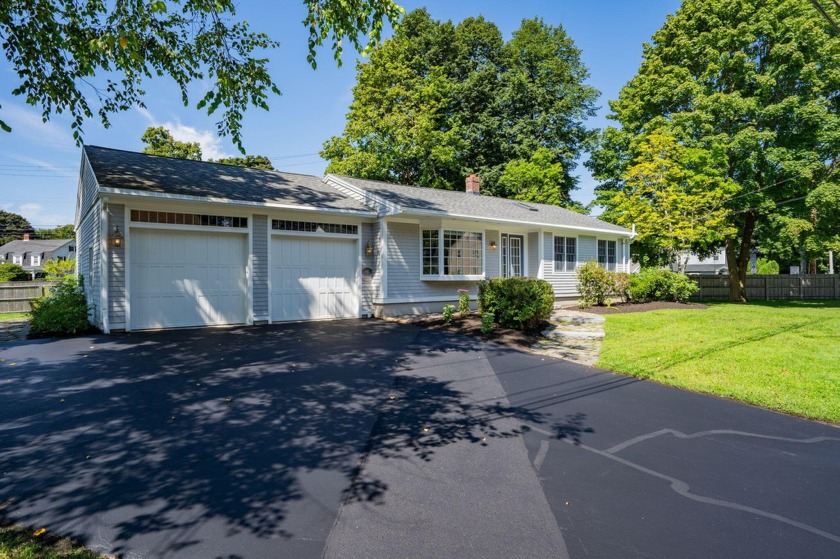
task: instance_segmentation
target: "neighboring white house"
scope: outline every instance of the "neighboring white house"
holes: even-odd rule
[[[39,274],[43,273],[43,263],[50,259],[65,260],[75,260],[75,253],[76,239],[68,239],[53,240],[49,239],[31,239],[29,234],[24,234],[22,240],[16,240],[0,246],[0,262],[8,262],[20,265],[34,278]]]
[[[93,323],[105,331],[376,316],[435,311],[458,298],[457,289],[467,288],[474,299],[479,279],[498,276],[531,276],[549,280],[557,298],[577,298],[575,267],[594,259],[610,270],[625,271],[629,264],[629,230],[555,206],[529,203],[480,195],[477,176],[467,178],[467,192],[443,191],[330,175],[323,178],[154,156],[91,146],[83,149],[76,218],[79,273],[84,276]]]

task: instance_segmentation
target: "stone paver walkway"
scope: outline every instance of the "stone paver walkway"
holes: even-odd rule
[[[11,341],[25,340],[29,329],[29,322],[25,319],[14,319],[0,322],[0,343],[13,342]]]
[[[604,333],[603,324],[605,320],[603,316],[582,312],[557,309],[552,314],[550,320],[553,325],[542,332],[543,338],[534,345],[531,349],[543,354],[568,360],[585,365],[592,366],[597,362]]]

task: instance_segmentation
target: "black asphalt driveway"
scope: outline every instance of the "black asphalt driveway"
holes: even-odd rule
[[[258,327],[141,333],[0,345],[0,499],[7,517],[55,532],[74,535],[95,549],[125,557],[261,558],[266,557],[426,558],[699,557],[840,557],[840,429],[548,358],[517,352],[466,339],[381,321],[343,321]]]

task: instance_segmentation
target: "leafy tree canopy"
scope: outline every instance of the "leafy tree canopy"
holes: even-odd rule
[[[51,229],[40,229],[35,231],[35,237],[42,239],[71,239],[75,238],[75,230],[73,224],[67,224]]]
[[[238,20],[234,0],[161,0],[122,2],[59,0],[0,0],[0,40],[6,57],[16,75],[13,93],[40,109],[45,122],[55,113],[69,113],[75,141],[82,143],[82,124],[96,113],[104,126],[109,127],[111,115],[143,104],[145,81],[155,76],[170,76],[179,87],[184,105],[189,106],[188,85],[204,79],[215,85],[196,103],[196,109],[206,109],[209,114],[222,113],[217,125],[219,135],[228,135],[242,151],[241,123],[244,110],[252,105],[268,110],[268,94],[280,92],[268,70],[265,52],[280,44],[266,34],[253,31],[247,22]],[[316,50],[327,40],[339,64],[344,39],[357,49],[368,49],[379,42],[384,21],[397,23],[403,11],[393,0],[304,0],[306,15],[303,24],[309,28],[309,63],[314,67]],[[0,128],[8,132],[11,128],[0,119]]]
[[[265,156],[259,156],[247,155],[243,157],[233,157],[221,158],[217,160],[210,159],[209,161],[215,163],[268,170],[274,170],[273,166],[270,160]]]
[[[723,165],[710,168],[712,178],[723,168],[726,179],[736,184],[740,191],[722,201],[729,214],[718,228],[727,250],[727,265],[731,272],[730,298],[742,300],[751,247],[779,237],[779,223],[810,220],[807,195],[825,183],[835,184],[840,165],[840,37],[808,0],[686,0],[644,47],[642,63],[636,76],[622,89],[618,99],[610,103],[613,118],[621,127],[606,129],[589,163],[595,177],[602,181],[599,198],[615,216],[616,206],[609,206],[619,192],[632,197],[633,185],[628,172],[645,147],[641,139],[665,125],[683,146],[724,154]]]
[[[408,13],[394,36],[372,50],[369,62],[357,65],[357,83],[344,132],[326,142],[320,155],[329,160],[328,172],[443,189],[462,189],[464,177],[474,171],[482,176],[482,190],[498,195],[515,195],[522,182],[513,176],[527,174],[535,156],[552,169],[540,179],[549,192],[527,195],[565,205],[570,204],[569,192],[575,188],[574,162],[591,136],[582,121],[593,113],[597,91],[584,83],[589,73],[580,59],[580,53],[562,27],[549,25],[539,18],[524,20],[509,42],[505,42],[497,26],[481,17],[468,18],[457,25],[433,20],[424,9]]]
[[[0,262],[0,282],[17,281],[24,281],[29,279],[30,277],[29,273],[24,270],[22,266],[8,262]]]
[[[169,131],[163,127],[148,127],[140,139],[147,145],[143,148],[142,153],[175,158],[201,161],[202,157],[201,145],[197,142],[182,142],[175,140]]]
[[[22,239],[24,234],[35,232],[30,223],[23,217],[14,213],[0,210],[0,246],[4,245],[14,240]]]
[[[67,276],[74,274],[76,264],[75,260],[64,260],[50,259],[44,262],[43,268],[46,273],[46,279],[49,281],[58,281],[62,280]]]

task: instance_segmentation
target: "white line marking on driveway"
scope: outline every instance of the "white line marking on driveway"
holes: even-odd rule
[[[603,451],[610,454],[614,454],[635,444],[647,440],[666,434],[670,434],[678,438],[685,439],[689,439],[705,437],[711,435],[726,435],[750,437],[788,442],[809,444],[830,441],[836,441],[840,442],[840,438],[822,436],[805,439],[799,439],[759,434],[733,430],[712,430],[699,432],[691,434],[686,434],[676,430],[670,429],[663,429],[633,438]]]

